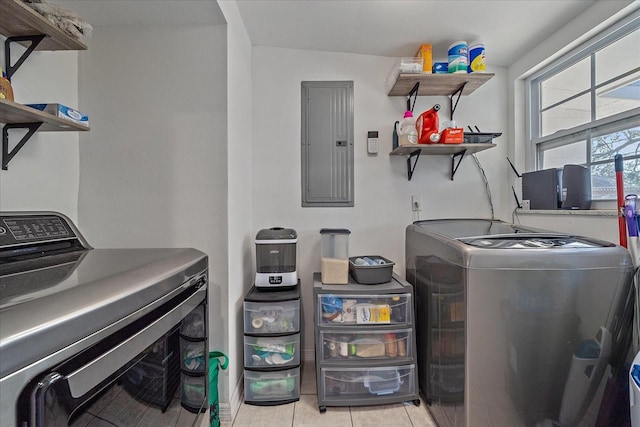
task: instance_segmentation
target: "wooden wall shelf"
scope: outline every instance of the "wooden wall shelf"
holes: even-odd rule
[[[42,122],[42,124],[37,131],[87,131],[91,129],[87,126],[83,126],[72,121],[60,118],[48,113],[43,112],[27,106],[4,99],[0,99],[0,123],[9,124],[35,123]]]
[[[467,74],[462,73],[458,74],[399,74],[394,85],[387,96],[408,96],[415,84],[420,83],[417,96],[449,96],[453,94],[464,85],[462,95],[469,95],[493,77],[496,74],[490,73],[471,73]]]
[[[450,179],[453,181],[456,172],[461,162],[466,154],[473,154],[496,146],[496,144],[490,143],[463,143],[461,144],[422,144],[414,146],[405,146],[399,147],[390,152],[389,155],[407,155],[407,168],[408,180],[411,180],[412,176],[421,153],[429,155],[451,155],[451,170]],[[411,161],[415,156],[415,161]],[[458,162],[456,164],[456,158],[458,158]]]
[[[51,23],[38,13],[19,0],[0,0],[0,16],[4,17],[0,21],[0,33],[6,37],[27,36],[39,35],[43,34],[47,36],[37,46],[36,50],[52,51],[59,50],[86,50],[87,46],[78,40],[72,37]],[[27,48],[30,43],[26,42],[20,42]]]
[[[86,50],[87,46],[54,25],[41,15],[19,0],[0,0],[0,35],[5,36],[4,53],[7,76],[9,80],[21,65],[33,51]],[[8,170],[8,164],[34,134],[41,131],[88,131],[90,127],[81,125],[72,121],[63,119],[6,99],[0,99],[0,123],[2,123],[2,170]],[[17,142],[12,150],[9,149],[9,130],[18,129],[26,130],[26,134]],[[26,49],[15,63],[11,63],[11,43],[22,44]]]

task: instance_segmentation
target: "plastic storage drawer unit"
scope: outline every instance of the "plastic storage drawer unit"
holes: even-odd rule
[[[205,328],[207,317],[202,304],[188,314],[183,321],[180,327],[180,363],[182,391],[182,396],[181,405],[187,410],[191,412],[196,413],[204,410],[207,393],[206,386],[208,378],[207,372],[208,360],[208,352],[207,343],[205,335]]]
[[[249,404],[267,406],[285,404],[300,400],[300,331],[301,327],[300,312],[300,291],[298,286],[291,290],[261,291],[254,285],[244,299],[244,371],[245,403]]]
[[[321,282],[320,273],[314,273],[314,326],[316,381],[319,412],[324,413],[328,406],[359,406],[380,405],[411,401],[416,406],[420,405],[418,390],[418,373],[416,367],[416,331],[414,327],[413,287],[394,273],[390,281],[374,285],[356,283],[353,276],[347,285],[326,285]]]
[[[244,334],[277,334],[299,332],[300,328],[299,320],[300,304],[300,300],[293,300],[274,303],[254,302],[244,301]]]
[[[245,336],[244,341],[245,347],[244,351],[245,359],[244,364],[245,368],[273,367],[298,366],[300,362],[300,333],[292,335],[274,337],[250,336]]]
[[[244,373],[245,395],[245,402],[255,404],[272,405],[274,401],[279,404],[287,402],[291,402],[299,400],[300,392],[300,368],[297,367],[292,369],[279,371],[253,371],[245,369]]]

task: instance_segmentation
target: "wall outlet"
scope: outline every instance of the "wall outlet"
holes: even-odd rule
[[[523,210],[530,210],[530,200],[523,200],[521,205]]]
[[[421,196],[412,195],[411,197],[411,201],[412,211],[422,211],[422,200]]]

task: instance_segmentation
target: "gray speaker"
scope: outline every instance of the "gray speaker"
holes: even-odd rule
[[[563,169],[562,180],[562,209],[589,209],[592,201],[590,168],[580,165],[565,165]]]
[[[562,177],[562,169],[551,168],[537,171],[522,173],[522,194],[523,200],[528,200],[530,209],[535,210],[555,210],[560,208],[562,202],[560,188]]]

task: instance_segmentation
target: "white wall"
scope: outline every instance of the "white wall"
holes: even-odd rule
[[[130,26],[96,27],[87,52],[80,59],[80,76],[81,110],[90,111],[92,130],[81,138],[80,165],[79,226],[94,247],[196,247],[209,255],[211,348],[226,350],[229,338],[228,327],[227,166],[226,133],[226,28],[221,25],[140,25]]]
[[[75,221],[77,217],[77,198],[79,173],[78,132],[38,132],[31,138],[10,162],[6,171],[0,169],[0,210],[52,210],[62,212]],[[78,90],[77,86],[78,72],[77,57],[82,54],[74,51],[46,52],[33,52],[12,77],[12,85],[16,103],[59,103],[72,107],[78,107]],[[10,151],[14,148],[24,133],[18,130],[10,132]],[[25,49],[14,43],[11,47],[13,64]],[[5,38],[0,36],[0,41],[4,43]],[[2,68],[7,70],[3,62]]]
[[[351,230],[349,245],[349,254],[379,254],[397,262],[394,271],[404,277],[404,235],[406,226],[418,218],[411,210],[411,195],[421,195],[424,207],[419,219],[447,217],[491,217],[484,185],[472,158],[464,158],[453,182],[449,179],[451,158],[443,156],[421,156],[412,180],[407,181],[406,156],[389,156],[393,123],[402,117],[406,105],[404,97],[388,97],[384,82],[395,58],[262,47],[253,46],[253,215],[254,235],[260,229],[275,226],[292,227],[298,232],[298,269],[301,282],[304,317],[303,347],[308,358],[313,356],[313,331],[312,274],[320,269],[320,229],[324,227],[343,227]],[[301,82],[310,80],[354,80],[355,204],[354,208],[301,208],[301,88]],[[481,130],[505,132],[497,141],[497,147],[477,154],[490,182],[497,217],[510,216],[508,193],[505,185],[507,126],[506,69],[490,69],[496,76],[470,96],[461,98],[455,117],[459,125],[476,124]],[[448,97],[419,97],[414,112],[423,112],[436,103],[442,104],[441,117],[448,116]],[[366,136],[369,130],[380,131],[380,154],[367,155]]]
[[[219,5],[227,21],[227,100],[228,182],[227,186],[228,208],[228,319],[228,351],[230,359],[227,382],[228,390],[223,390],[227,398],[222,402],[230,402],[230,410],[235,411],[242,396],[242,378],[244,359],[243,327],[244,323],[242,306],[244,297],[252,284],[254,269],[252,223],[253,219],[251,186],[252,180],[252,107],[253,101],[251,67],[251,44],[235,2],[220,1]],[[227,407],[225,403],[221,407],[221,417],[225,419]]]

